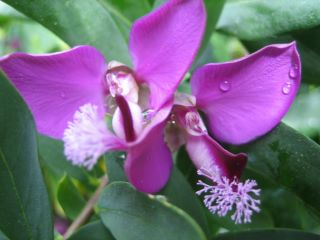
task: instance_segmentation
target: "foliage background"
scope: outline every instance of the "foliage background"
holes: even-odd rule
[[[267,44],[283,42],[296,41],[302,58],[303,70],[302,85],[295,102],[281,124],[270,133],[254,142],[242,147],[226,146],[235,151],[244,151],[249,153],[249,162],[244,178],[255,178],[262,189],[262,212],[254,217],[251,224],[236,225],[228,218],[219,218],[208,213],[194,193],[196,189],[195,172],[185,151],[181,149],[176,156],[176,167],[166,188],[156,196],[147,196],[137,192],[127,183],[122,168],[123,157],[121,153],[108,153],[91,173],[71,165],[64,159],[62,143],[36,134],[31,115],[20,97],[4,77],[0,76],[0,183],[0,229],[3,233],[0,239],[61,239],[60,234],[52,229],[62,219],[67,225],[75,220],[99,184],[100,178],[108,171],[111,184],[103,191],[94,213],[86,224],[69,239],[186,239],[319,239],[320,229],[320,81],[320,0],[205,0],[208,14],[207,30],[201,51],[192,69],[204,63],[229,61],[243,56]],[[59,0],[54,1],[44,0],[21,1],[5,0],[11,7],[0,1],[0,55],[18,51],[37,53],[46,53],[64,50],[78,44],[90,44],[95,46],[111,59],[116,59],[128,64],[127,43],[130,26],[134,20],[150,11],[164,0],[101,0],[83,1]],[[178,90],[189,92],[187,79]]]

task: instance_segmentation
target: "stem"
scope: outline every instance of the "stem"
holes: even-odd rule
[[[66,232],[63,237],[64,240],[68,239],[80,226],[86,222],[91,215],[92,215],[94,206],[98,200],[99,197],[103,189],[107,184],[109,180],[107,175],[105,175],[101,180],[100,184],[83,209],[76,219],[75,219]]]

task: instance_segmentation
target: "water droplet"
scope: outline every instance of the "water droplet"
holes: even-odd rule
[[[146,124],[150,122],[155,112],[155,110],[153,109],[148,109],[144,111],[143,110],[142,116],[143,114],[143,120],[144,124]]]
[[[282,89],[282,93],[286,95],[288,95],[291,91],[293,83],[292,81],[288,81],[283,85]]]
[[[225,80],[226,81],[222,81],[219,86],[220,90],[224,92],[226,92],[230,90],[231,89],[231,85],[230,82]]]
[[[65,98],[65,93],[63,92],[60,93],[61,98],[65,99],[63,98]]]
[[[289,71],[289,77],[292,78],[296,78],[298,75],[298,66],[299,65],[295,64],[292,66],[291,67]]]

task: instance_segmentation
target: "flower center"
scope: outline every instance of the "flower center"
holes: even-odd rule
[[[193,135],[199,135],[206,133],[207,131],[198,113],[197,112],[189,111],[191,112],[187,112],[185,116],[186,128],[189,133]]]
[[[122,95],[128,100],[132,102],[137,103],[138,101],[138,91],[139,89],[135,79],[133,75],[133,71],[130,68],[123,64],[115,61],[111,61],[108,65],[108,68],[105,77],[105,79],[109,92],[112,97],[116,97],[116,95]]]

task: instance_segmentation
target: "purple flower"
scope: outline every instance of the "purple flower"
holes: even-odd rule
[[[21,94],[33,113],[38,131],[43,134],[65,141],[65,152],[69,160],[75,164],[84,166],[91,169],[101,154],[109,150],[125,150],[127,154],[125,165],[125,171],[130,181],[138,190],[153,193],[161,189],[167,181],[172,167],[172,159],[171,154],[163,139],[163,130],[172,106],[173,94],[190,66],[200,45],[205,26],[206,16],[202,0],[170,0],[153,12],[136,21],[132,26],[129,43],[129,48],[132,59],[133,69],[115,61],[111,61],[107,64],[105,59],[99,51],[89,46],[79,46],[68,51],[53,54],[33,55],[22,53],[15,53],[0,59],[0,66]],[[112,117],[112,131],[107,127],[105,118]]]
[[[205,113],[209,128],[209,132],[220,141],[231,144],[243,144],[265,134],[278,124],[289,108],[299,88],[301,75],[301,65],[299,56],[294,42],[290,44],[280,44],[267,46],[259,51],[244,58],[231,62],[219,64],[208,64],[196,70],[191,79],[192,96],[184,94],[176,94],[175,103],[171,117],[171,121],[166,130],[166,140],[172,150],[176,150],[181,144],[186,144],[186,149],[195,166],[199,169],[198,173],[213,181],[211,186],[199,181],[199,185],[203,187],[197,194],[205,193],[204,202],[211,212],[216,213],[221,216],[225,216],[233,208],[237,208],[232,218],[237,223],[250,222],[253,211],[258,212],[260,201],[254,198],[259,196],[256,182],[252,180],[246,180],[243,184],[239,181],[247,161],[246,155],[242,153],[235,155],[225,150],[214,140],[210,137],[208,131],[199,114],[198,109]]]

